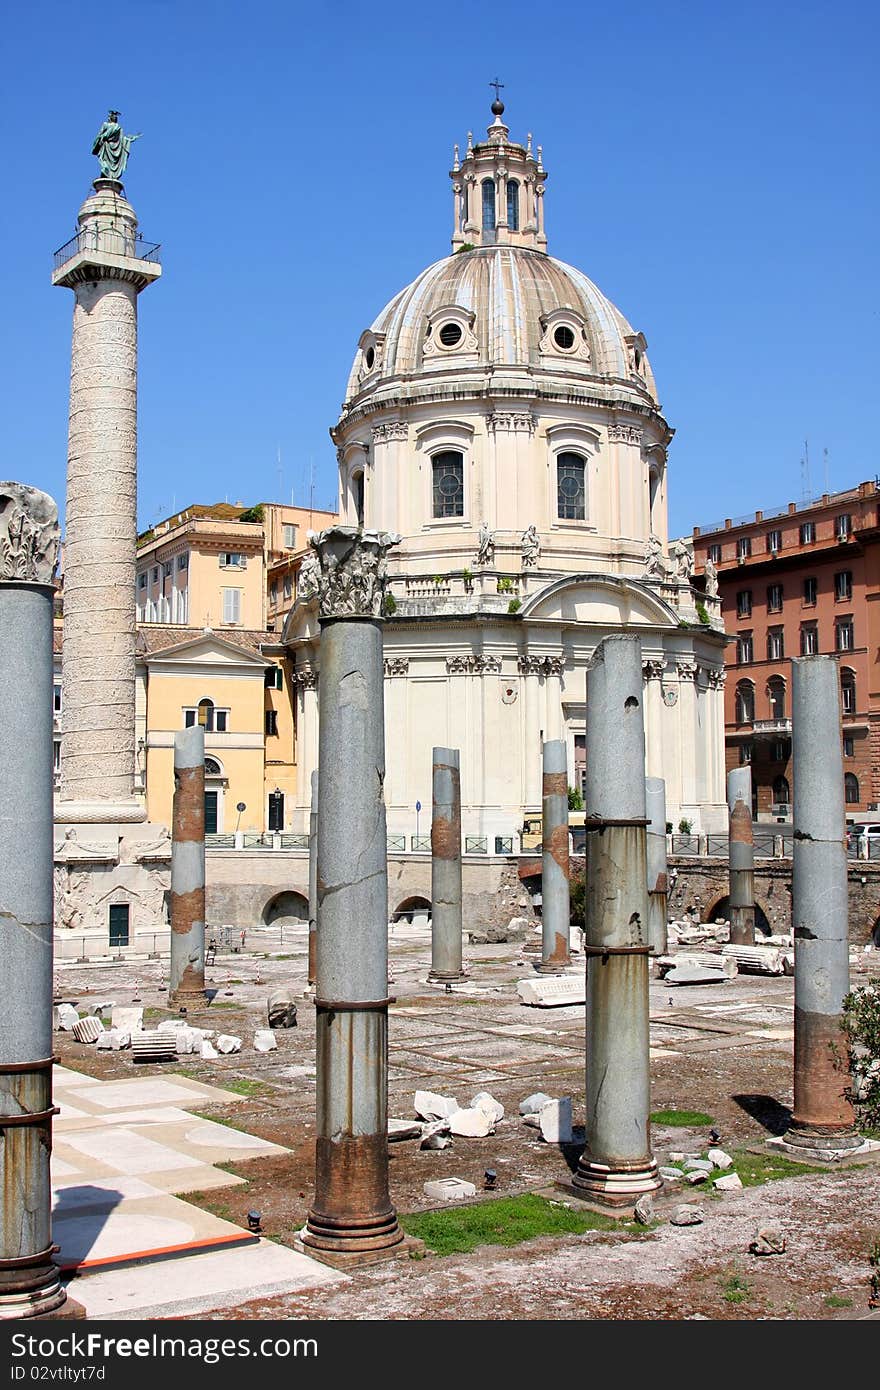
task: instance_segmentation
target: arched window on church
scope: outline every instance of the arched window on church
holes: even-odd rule
[[[560,519],[585,519],[586,505],[585,460],[580,454],[565,452],[557,456],[557,514]]]
[[[351,484],[352,499],[354,507],[356,522],[358,526],[364,526],[364,473],[360,471],[352,475]]]
[[[507,180],[507,219],[509,231],[519,231],[519,183],[515,180]]]
[[[495,181],[491,178],[487,178],[482,181],[482,223],[483,231],[494,231],[496,226]]]
[[[463,493],[464,467],[463,455],[456,451],[445,451],[434,455],[432,462],[432,514],[434,518],[453,517],[464,516]]]
[[[204,728],[206,732],[210,732],[214,730],[214,703],[210,699],[206,698],[200,701],[197,708],[197,722]]]

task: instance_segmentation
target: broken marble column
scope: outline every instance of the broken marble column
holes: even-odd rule
[[[573,1179],[575,1189],[607,1206],[627,1206],[662,1185],[649,1143],[650,1082],[649,1061],[648,893],[647,888],[645,743],[640,640],[636,636],[614,635],[600,642],[587,672],[585,825],[587,830],[585,951],[587,975],[586,1032],[586,1145]]]
[[[174,733],[174,789],[172,816],[172,842],[170,912],[171,916],[169,1002],[176,1005],[198,1005],[205,1001],[205,748],[204,728],[197,724]]]
[[[309,895],[308,910],[309,914],[308,931],[308,974],[307,981],[310,987],[315,984],[317,915],[317,862],[319,775],[317,769],[311,773],[311,798],[309,822],[309,870],[308,891]]]
[[[356,1263],[394,1250],[404,1239],[389,1192],[387,1125],[388,1040],[387,861],[384,734],[382,618],[387,550],[399,537],[347,527],[332,527],[309,539],[317,561],[315,579],[319,602],[321,677],[319,689],[318,930],[316,945],[316,997],[317,1126],[315,1194],[301,1238],[304,1247],[335,1264]]]
[[[727,792],[729,815],[729,900],[730,944],[752,946],[755,941],[754,879],[754,841],[752,819],[751,769],[748,764],[730,770],[727,777]]]
[[[567,752],[564,740],[546,740],[543,745],[542,848],[542,956],[538,968],[541,973],[557,973],[570,965],[570,904]]]
[[[843,762],[840,729],[840,683],[838,659],[830,654],[796,658],[792,662],[792,737],[793,783],[792,920],[795,951],[794,1048],[794,1103],[791,1125],[784,1138],[789,1146],[815,1153],[828,1153],[857,1147],[862,1141],[856,1131],[849,1091],[851,1082],[847,1039],[841,1027],[844,997],[849,991],[848,894]]]
[[[665,954],[667,949],[668,886],[665,779],[650,777],[646,779],[646,813],[648,819],[646,845],[648,900],[648,939],[652,955],[657,956]]]
[[[432,873],[431,966],[428,979],[449,981],[462,979],[462,900],[460,754],[458,749],[434,747],[432,751],[432,816],[431,829]]]
[[[66,1294],[52,1259],[50,1161],[52,1142],[53,860],[53,752],[52,723],[54,574],[59,542],[56,504],[47,494],[15,482],[0,483],[0,819],[0,917],[3,953],[0,999],[0,1319],[24,1318],[51,1312],[65,1303]]]

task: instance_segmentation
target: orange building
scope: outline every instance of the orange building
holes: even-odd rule
[[[791,818],[791,657],[835,653],[840,662],[846,814],[877,810],[880,805],[880,503],[880,479],[846,491],[706,527],[693,528],[696,573],[705,575],[707,559],[715,566],[724,622],[729,636],[725,657],[725,733],[727,769],[746,762],[752,765],[753,815],[762,821]]]

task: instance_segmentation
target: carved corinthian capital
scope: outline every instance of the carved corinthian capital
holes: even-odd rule
[[[0,482],[0,581],[24,581],[50,585],[53,579],[57,562],[60,535],[56,503],[48,494],[18,482]]]
[[[385,532],[365,531],[355,527],[335,526],[310,537],[309,543],[318,561],[318,570],[315,574],[319,604],[319,619],[357,618],[382,619],[386,574],[386,557],[388,549],[400,542],[401,536]]]

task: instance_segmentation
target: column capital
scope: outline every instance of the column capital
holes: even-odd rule
[[[51,585],[57,564],[60,536],[57,505],[50,495],[24,484],[10,481],[0,483],[0,582],[17,581]]]
[[[385,532],[366,531],[355,527],[337,526],[328,528],[308,539],[316,561],[309,566],[306,581],[307,593],[303,593],[303,570],[300,571],[300,591],[305,598],[317,594],[320,622],[343,618],[363,618],[377,620],[383,617],[386,580],[386,556],[389,549],[400,542],[401,536]]]

